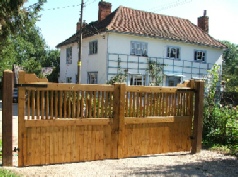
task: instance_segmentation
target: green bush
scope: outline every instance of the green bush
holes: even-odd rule
[[[232,153],[238,153],[238,145],[237,147],[238,141],[238,106],[234,107],[231,105],[221,105],[219,101],[220,96],[219,95],[219,91],[217,91],[217,87],[219,84],[219,75],[218,75],[220,68],[216,64],[213,69],[208,73],[210,74],[209,79],[205,87],[206,87],[204,103],[203,126],[203,140],[207,143],[214,146],[218,146],[227,145],[230,149]]]

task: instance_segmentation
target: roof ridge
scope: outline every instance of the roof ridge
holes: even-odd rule
[[[121,7],[126,8],[134,11],[138,11],[146,13],[149,13],[154,15],[158,15],[166,17],[170,17],[179,19],[183,20],[187,20],[189,19],[179,17],[177,16],[167,15],[153,12],[143,10],[135,9],[130,7],[122,6],[118,6]]]

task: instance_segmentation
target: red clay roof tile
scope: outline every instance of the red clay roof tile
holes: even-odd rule
[[[85,26],[83,30],[83,38],[102,32],[108,31],[120,33],[127,33],[135,35],[150,36],[157,37],[163,39],[167,39],[175,41],[182,41],[187,43],[191,43],[208,46],[220,48],[226,48],[226,46],[221,43],[213,38],[207,33],[186,19],[178,18],[180,17],[169,16],[138,10],[136,10],[126,7],[121,6],[109,15],[103,20],[99,22],[93,22]],[[78,34],[75,34],[69,38],[56,46],[59,47],[72,43],[77,42],[77,38]]]

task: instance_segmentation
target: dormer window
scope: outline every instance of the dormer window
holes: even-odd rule
[[[143,42],[131,41],[131,50],[130,54],[133,55],[142,56],[146,56],[147,58],[147,43]]]
[[[194,55],[194,60],[197,61],[205,62],[206,60],[206,51],[200,50],[195,50]]]
[[[171,46],[167,47],[167,57],[170,58],[180,59],[180,48],[178,47],[169,47]]]

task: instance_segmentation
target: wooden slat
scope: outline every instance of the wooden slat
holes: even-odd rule
[[[45,119],[48,119],[49,117],[49,93],[50,92],[46,91],[46,107],[45,111],[46,111],[45,115]]]
[[[33,146],[35,145],[31,142],[34,142],[34,135],[32,131],[32,128],[28,128],[26,132],[27,139],[26,143],[24,147],[27,153],[25,154],[24,155],[25,158],[24,165],[32,165],[32,158],[33,160],[32,156],[34,155],[32,146]]]
[[[36,119],[40,119],[40,92],[38,91],[36,91]]]
[[[41,119],[45,119],[45,92],[43,91],[42,90],[40,95],[41,99],[41,103],[40,101],[41,107]]]
[[[63,110],[64,118],[66,118],[68,116],[67,111],[67,92],[65,91],[63,92],[64,96],[63,101],[63,107],[64,105]]]
[[[29,90],[38,90],[38,89],[42,90],[55,91],[55,90],[62,91],[95,91],[112,91],[114,90],[114,86],[113,85],[103,84],[70,84],[62,83],[58,84],[54,83],[44,83],[42,84],[47,84],[47,86],[46,88],[32,87],[25,87]],[[30,83],[33,84],[40,84],[42,83],[32,82]]]
[[[92,118],[92,110],[91,112],[92,108],[92,92],[88,92],[88,103],[87,101],[88,109],[88,118]]]
[[[34,154],[33,152],[34,156],[34,163],[32,164],[36,165],[40,165],[41,163],[40,159],[41,160],[40,156],[42,155],[41,152],[41,129],[42,128],[38,127],[33,128],[35,129],[35,136],[33,140],[34,144],[33,142],[34,146],[34,152],[33,150]]]
[[[100,118],[94,119],[96,118],[77,119],[76,118],[74,119],[63,119],[45,120],[25,120],[25,126],[28,127],[46,127],[55,125],[56,126],[64,126],[81,125],[109,125],[110,123],[110,119],[108,118]]]
[[[86,117],[84,110],[84,94],[86,93],[82,92],[81,93],[81,101],[80,105],[81,107],[80,108],[81,118]]]
[[[53,128],[55,127],[51,126],[49,129],[49,134],[50,140],[49,149],[50,153],[49,160],[51,164],[54,164],[54,132]]]
[[[32,108],[31,119],[35,119],[35,91],[33,91],[32,94],[32,100],[31,98],[32,104],[31,103]]]
[[[46,160],[45,164],[50,164],[50,135],[51,131],[50,133],[50,127],[45,127],[46,133],[46,140],[45,147],[46,155],[45,160]]]
[[[104,97],[104,93],[106,92],[102,92],[101,105],[101,117],[105,117],[105,107],[104,100],[105,102]]]
[[[147,123],[147,124],[151,123],[155,123],[170,122],[180,122],[187,121],[193,117],[189,116],[162,116],[160,117],[156,117],[150,118],[152,117],[142,118],[125,118],[125,122],[126,126],[128,124],[140,124],[144,123],[143,124]]]
[[[40,141],[41,143],[39,149],[40,147],[40,164],[47,164],[46,159],[47,156],[46,151],[46,129],[48,128],[42,127],[41,128],[41,132],[40,136],[41,140]]]
[[[59,98],[58,91],[56,91],[54,92],[55,96],[55,100],[54,98],[55,103],[54,110],[54,117],[57,118],[58,118],[58,111],[59,103],[58,102]]]
[[[85,126],[77,126],[79,131],[79,135],[78,139],[79,143],[78,146],[79,144],[78,148],[79,150],[78,149],[79,157],[79,161],[85,161],[84,156],[85,152],[84,145],[84,138],[85,130]]]
[[[95,90],[93,93],[93,117],[96,118],[96,109],[97,111],[96,106],[96,101],[97,97],[96,99],[97,92]]]
[[[50,119],[53,119],[53,111],[54,109],[53,102],[54,94],[53,96],[54,92],[52,90],[50,93],[50,111],[49,109],[50,113]]]
[[[95,127],[97,127],[96,131],[97,129],[97,139],[99,139],[95,142],[98,142],[98,147],[97,145],[98,149],[98,155],[97,159],[94,160],[100,159],[98,160],[100,160],[104,158],[104,145],[103,147],[104,141],[104,136],[103,132],[104,130],[103,128],[105,127],[100,125]]]
[[[87,133],[88,135],[87,150],[87,157],[89,161],[93,160],[91,149],[93,148],[91,148],[92,144],[92,140],[93,142],[92,137],[92,126],[90,125],[88,125]]]
[[[111,126],[106,125],[102,126],[104,127],[104,132],[103,130],[104,136],[104,147],[103,158],[106,159],[111,158],[111,140],[112,142],[111,137]]]
[[[84,131],[83,129],[84,133],[83,136],[84,134],[83,138],[84,142],[83,143],[84,147],[83,145],[84,152],[83,161],[88,161],[89,160],[88,155],[88,141],[90,141],[88,137],[88,127],[90,126],[84,126]]]
[[[71,97],[72,99],[71,94],[71,92],[67,92],[67,102],[66,100],[67,107],[66,105],[67,112],[66,110],[67,114],[67,117],[65,118],[71,118],[72,111],[71,108],[71,102],[72,104]]]
[[[76,92],[77,99],[76,108],[76,117],[79,118],[80,114],[80,92]]]
[[[104,104],[104,117],[108,117],[108,106],[109,108],[108,103],[108,94],[109,93],[105,92],[105,94],[104,98],[105,96],[104,101],[105,99]]]
[[[24,120],[25,104],[25,88],[19,88],[18,93],[18,147],[20,150],[18,154],[18,166],[21,167],[25,165],[26,165],[27,155],[27,141],[25,124]],[[19,71],[19,83],[24,83],[25,75],[25,73],[21,71]]]
[[[63,95],[62,96],[63,92],[61,90],[59,93],[59,117],[62,118],[63,116],[62,109],[63,111],[62,103],[63,105],[63,97],[62,99]]]
[[[76,118],[76,93],[74,90],[72,93],[73,98],[72,105],[72,118]]]
[[[27,119],[30,120],[31,104],[31,91],[27,91],[28,96],[27,107]],[[18,103],[19,105],[22,103]]]
[[[180,93],[182,91],[180,90],[191,91],[195,91],[193,90],[189,87],[174,87],[158,86],[127,86],[126,89],[126,91],[131,92],[139,92],[152,93],[152,92],[156,93],[160,92],[161,93],[174,93],[178,92],[178,89]]]

